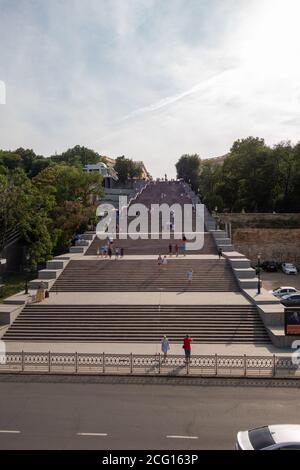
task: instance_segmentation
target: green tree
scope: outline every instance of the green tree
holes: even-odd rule
[[[12,172],[0,176],[0,251],[5,246],[6,238],[8,231],[15,228],[20,232],[27,245],[31,259],[31,264],[35,266],[49,257],[53,247],[53,243],[48,229],[49,219],[48,215],[54,204],[54,198],[45,193],[40,192],[26,175],[23,169],[17,169]]]
[[[190,184],[193,190],[198,193],[200,178],[201,159],[198,154],[190,155],[186,154],[182,155],[176,164],[177,176],[178,179],[182,179],[186,182]]]
[[[96,212],[97,200],[103,195],[102,176],[98,173],[90,173],[84,172],[82,168],[63,165],[53,165],[44,170],[33,179],[34,183],[42,192],[52,195],[55,199],[55,206],[51,212],[51,221],[50,225],[51,231],[55,234],[57,246],[67,248],[70,244],[73,236],[75,232],[80,231],[80,228],[86,227],[90,220],[94,217]]]
[[[125,158],[125,156],[121,156],[116,159],[116,162],[114,168],[118,175],[119,180],[121,183],[125,183],[128,179],[136,178],[140,178],[142,174],[142,169],[140,165],[132,160],[132,159]]]
[[[52,161],[56,163],[63,163],[69,165],[77,165],[84,166],[88,164],[95,164],[101,161],[102,157],[96,152],[83,146],[77,145],[75,147],[71,148],[64,152],[60,154],[53,155],[51,158]]]
[[[22,159],[17,153],[10,151],[8,151],[0,150],[0,164],[4,166],[9,170],[13,170],[17,168],[22,166]]]
[[[271,151],[266,145],[263,139],[248,137],[247,139],[237,140],[233,145],[228,156],[225,160],[222,168],[221,181],[217,191],[224,201],[225,207],[235,211],[240,211],[244,209],[248,211],[254,211],[267,210],[272,204],[272,193],[271,191],[272,183],[269,178],[270,172],[274,172],[270,161]]]

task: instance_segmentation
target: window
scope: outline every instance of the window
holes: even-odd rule
[[[254,450],[258,450],[271,446],[275,444],[275,442],[272,436],[268,427],[269,426],[264,427],[252,430],[249,431],[249,439]]]

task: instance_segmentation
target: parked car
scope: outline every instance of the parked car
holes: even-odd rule
[[[289,306],[300,305],[300,292],[299,292],[297,293],[296,293],[284,296],[281,299],[282,304],[286,306]]]
[[[272,261],[264,261],[261,265],[261,266],[264,271],[271,272],[276,272],[278,271],[278,267],[276,262],[271,260]]]
[[[236,447],[237,450],[300,450],[300,425],[271,425],[267,426],[261,427],[247,431],[242,431],[238,433]]]
[[[297,274],[297,268],[291,263],[283,263],[282,266],[282,271],[287,274]]]
[[[276,297],[279,298],[285,296],[296,293],[298,292],[296,288],[288,286],[289,287],[283,286],[285,287],[278,287],[268,292],[272,294]]]

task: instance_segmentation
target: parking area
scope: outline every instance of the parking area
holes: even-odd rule
[[[263,287],[267,290],[271,290],[278,287],[283,286],[291,286],[296,288],[296,289],[300,290],[300,274],[296,275],[287,275],[282,272],[274,272],[276,273],[266,272],[262,271],[261,277],[263,285]]]

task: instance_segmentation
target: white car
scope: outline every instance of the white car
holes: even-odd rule
[[[293,294],[298,292],[296,288],[289,286],[282,286],[284,287],[279,287],[274,289],[268,292],[278,298],[280,298],[287,295]]]
[[[300,450],[300,425],[270,425],[268,426],[261,427],[247,431],[242,431],[238,433],[236,447],[237,450]]]
[[[297,268],[291,263],[283,263],[282,266],[282,271],[287,274],[297,274]]]
[[[286,306],[299,306],[300,304],[300,292],[298,292],[296,293],[287,295],[282,297],[281,299],[281,303]]]

